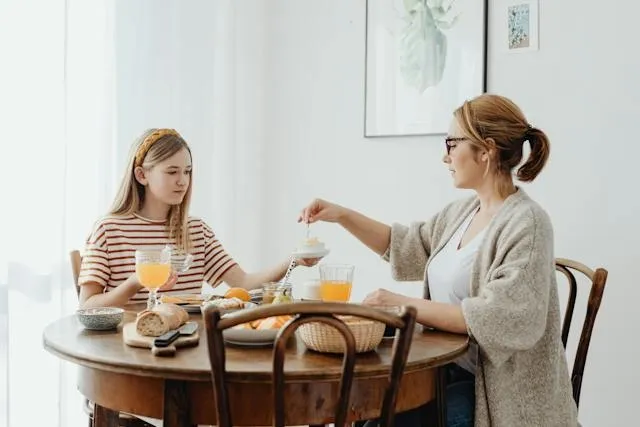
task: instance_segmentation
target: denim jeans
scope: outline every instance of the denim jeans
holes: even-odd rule
[[[462,368],[455,364],[450,364],[445,367],[447,380],[446,393],[447,421],[446,423],[447,427],[474,427],[475,400],[475,376]],[[437,410],[435,402],[430,403],[409,411],[399,413],[395,415],[394,422],[395,426],[400,427],[419,427],[427,425],[435,425]],[[378,425],[377,419],[368,421],[356,423],[356,427],[374,427]]]

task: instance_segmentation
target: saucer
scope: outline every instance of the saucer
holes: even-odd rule
[[[317,251],[303,251],[297,250],[292,253],[292,256],[298,259],[309,259],[320,258],[324,257],[330,253],[330,249],[323,249],[325,250]]]

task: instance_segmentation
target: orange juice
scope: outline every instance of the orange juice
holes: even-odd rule
[[[320,293],[322,301],[344,302],[348,302],[350,298],[350,295],[352,287],[352,283],[347,281],[334,281],[326,280],[320,282]]]
[[[170,264],[154,263],[144,263],[136,265],[136,273],[141,284],[148,289],[156,289],[165,284],[169,277],[171,268]]]

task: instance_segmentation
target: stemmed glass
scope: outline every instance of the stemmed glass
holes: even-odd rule
[[[169,247],[171,251],[171,265],[174,271],[178,274],[186,272],[191,266],[194,258],[193,255],[183,250],[177,249],[174,247]]]
[[[170,247],[166,247],[161,249],[156,248],[150,249],[140,249],[135,251],[136,267],[136,273],[140,282],[149,292],[149,297],[147,303],[147,309],[153,309],[158,303],[158,296],[157,298],[158,289],[166,283],[170,276],[172,267],[171,260],[171,254],[172,252]]]

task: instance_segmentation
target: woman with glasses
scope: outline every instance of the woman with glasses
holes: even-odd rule
[[[446,393],[448,426],[577,426],[577,418],[561,336],[559,304],[555,276],[552,223],[545,210],[514,183],[514,177],[523,182],[534,181],[545,165],[549,155],[549,140],[543,131],[530,125],[520,109],[509,99],[496,95],[484,94],[463,104],[453,114],[443,162],[450,171],[455,188],[475,190],[474,196],[451,203],[427,220],[405,225],[386,225],[347,208],[322,200],[315,200],[302,210],[299,220],[310,223],[321,221],[338,223],[363,243],[390,263],[392,275],[398,281],[424,281],[424,299],[412,298],[380,288],[367,296],[364,303],[374,305],[412,305],[418,309],[418,321],[425,327],[468,335],[470,339],[469,351],[454,363],[446,367],[448,382]],[[431,405],[397,415],[396,426],[420,426]],[[530,153],[522,165],[524,143],[530,146]]]

